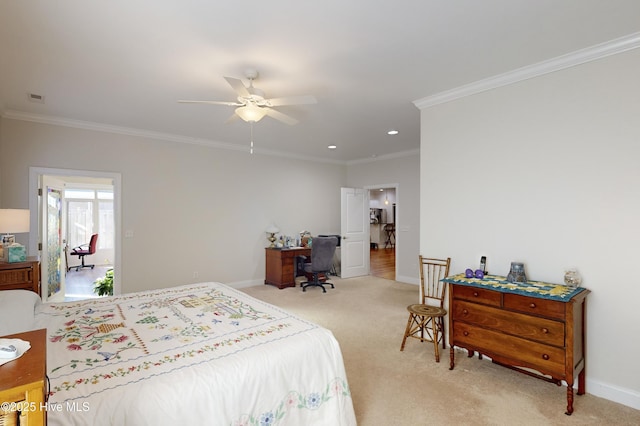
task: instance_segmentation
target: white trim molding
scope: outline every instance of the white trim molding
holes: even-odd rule
[[[629,35],[554,58],[481,80],[417,100],[412,103],[421,110],[430,107],[464,97],[515,83],[592,61],[640,47],[640,31]]]
[[[86,121],[77,120],[60,117],[36,114],[13,110],[4,110],[0,109],[0,116],[10,119],[66,127],[101,132],[153,139],[171,142],[207,146],[207,147],[237,151],[249,151],[248,145],[240,145],[199,138],[185,136],[142,129],[118,126]],[[345,161],[318,158],[310,156],[297,155],[286,152],[271,150],[262,148],[258,148],[253,151],[257,154],[287,158],[304,161],[309,161],[341,165],[345,165]]]

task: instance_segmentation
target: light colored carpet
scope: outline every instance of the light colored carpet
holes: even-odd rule
[[[328,288],[326,295],[318,288],[309,288],[305,293],[298,287],[280,290],[268,285],[244,288],[244,292],[315,322],[331,330],[341,346],[357,419],[360,426],[453,424],[465,425],[640,425],[640,411],[588,394],[574,397],[574,414],[566,417],[566,388],[542,381],[477,358],[468,358],[465,351],[457,351],[455,370],[449,371],[449,348],[442,353],[440,363],[435,362],[432,344],[409,339],[403,352],[399,350],[408,315],[406,306],[417,301],[419,287],[389,280],[368,276],[349,279],[332,278],[335,289]]]

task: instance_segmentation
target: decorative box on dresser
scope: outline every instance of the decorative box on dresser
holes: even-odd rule
[[[40,295],[40,273],[39,268],[40,264],[37,257],[29,257],[26,261],[22,262],[9,263],[5,262],[0,262],[0,290],[24,289],[33,291]]]
[[[573,387],[577,377],[578,395],[585,394],[585,333],[586,297],[590,293],[587,289],[540,282],[508,283],[504,277],[488,276],[483,279],[465,278],[464,273],[444,279],[450,284],[449,301],[450,370],[455,366],[455,346],[467,349],[471,357],[475,352],[489,357],[495,363],[559,385],[565,380],[567,384],[567,416],[573,412]]]
[[[16,425],[39,426],[46,424],[46,401],[45,396],[47,392],[45,387],[46,377],[46,329],[42,329],[33,331],[6,336],[1,338],[14,338],[30,342],[30,348],[21,357],[0,366],[0,425]]]

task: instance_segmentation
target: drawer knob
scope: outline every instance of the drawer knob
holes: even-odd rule
[[[543,354],[542,357],[544,360],[549,360],[549,355],[547,354]]]
[[[478,297],[479,295],[479,293],[478,292],[474,292],[473,295],[474,297]]]
[[[542,332],[545,334],[548,334],[549,332],[550,331],[546,328],[542,328]]]
[[[530,308],[536,308],[536,304],[534,303],[530,303]]]
[[[463,309],[462,313],[464,314],[462,315],[468,315],[468,311],[467,309]]]
[[[464,331],[463,334],[464,336],[468,336],[469,334],[469,332],[468,331]]]

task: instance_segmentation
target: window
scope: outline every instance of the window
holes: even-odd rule
[[[64,190],[67,206],[67,239],[69,247],[75,247],[88,243],[92,234],[96,233],[100,234],[97,249],[114,249],[114,226],[113,189],[99,189],[69,188]]]

